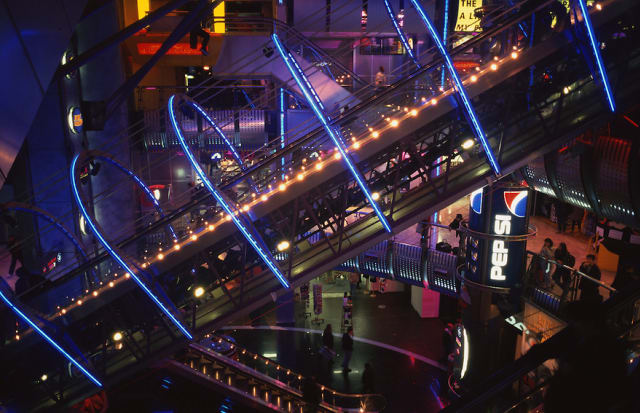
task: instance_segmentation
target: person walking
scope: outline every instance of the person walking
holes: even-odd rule
[[[378,90],[383,88],[387,83],[387,79],[384,68],[383,66],[380,66],[378,71],[375,76],[375,85]]]
[[[375,382],[374,373],[371,364],[367,362],[364,367],[364,370],[362,376],[362,381],[363,387],[362,394],[371,394],[375,393]]]
[[[349,367],[349,363],[352,355],[353,349],[353,328],[349,327],[346,333],[343,334],[342,339],[342,348],[344,352],[344,356],[342,365],[344,374],[352,371]]]
[[[190,32],[190,49],[197,49],[198,41],[198,37],[202,37],[200,52],[201,50],[202,55],[207,56],[209,55],[207,47],[208,43],[210,39],[210,34],[204,30],[204,27],[207,27],[209,22],[209,17],[204,17],[197,22],[194,27]],[[186,4],[185,8],[187,11],[191,11],[195,10],[198,2],[196,1],[191,1]]]
[[[582,276],[578,288],[581,292],[580,299],[582,301],[597,302],[598,304],[603,299],[599,292],[599,286],[594,282],[583,277]],[[594,254],[588,254],[586,257],[586,261],[581,264],[579,271],[597,280],[601,280],[601,272],[596,263],[596,258]]]

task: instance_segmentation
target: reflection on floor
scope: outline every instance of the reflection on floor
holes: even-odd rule
[[[387,411],[397,412],[434,412],[439,410],[439,403],[429,388],[435,379],[444,374],[441,370],[401,354],[369,344],[356,341],[350,365],[351,371],[345,374],[341,367],[343,353],[340,348],[340,338],[335,340],[338,353],[337,358],[331,363],[317,353],[322,345],[321,335],[295,331],[247,330],[231,330],[231,334],[241,346],[275,360],[285,366],[305,375],[315,375],[320,383],[346,393],[362,393],[362,374],[365,362],[371,363],[374,371],[376,392],[383,394],[387,401]]]
[[[442,369],[432,366],[438,364],[442,357],[442,341],[443,323],[437,319],[421,319],[411,307],[409,290],[401,292],[378,294],[373,298],[362,288],[356,290],[353,300],[353,323],[355,336],[379,342],[415,353],[421,357],[417,358],[372,344],[356,340],[350,366],[352,371],[344,376],[341,366],[342,361],[341,338],[335,337],[335,347],[339,355],[331,367],[317,352],[322,346],[320,334],[293,331],[239,330],[230,334],[242,345],[252,351],[267,354],[286,366],[303,374],[316,374],[320,383],[345,392],[361,392],[361,377],[365,362],[370,362],[375,372],[377,389],[385,395],[390,407],[388,411],[417,412],[439,411],[439,403],[430,388],[436,378],[441,380]],[[302,329],[323,330],[327,324],[332,324],[334,333],[341,334],[342,294],[350,289],[347,280],[340,278],[329,284],[325,280],[319,279],[313,282],[321,282],[323,287],[323,312],[318,316],[321,322],[314,322],[315,315],[305,317],[304,313],[309,311],[298,300],[295,304],[295,322],[293,326]],[[275,311],[263,310],[265,315],[254,320],[254,325],[276,325]],[[431,363],[419,360],[422,358],[430,359]]]

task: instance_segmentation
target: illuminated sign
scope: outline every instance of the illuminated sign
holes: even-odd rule
[[[166,53],[166,55],[190,55],[201,56],[202,54],[199,49],[192,49],[188,43],[175,43]],[[139,55],[153,55],[159,50],[163,43],[149,42],[141,42],[136,44],[137,50]]]
[[[73,106],[69,110],[67,116],[67,123],[70,130],[75,134],[76,134],[82,131],[83,123],[82,113],[78,107]]]
[[[479,233],[506,237],[487,238],[480,236],[470,235],[467,242],[466,277],[475,282],[496,287],[510,287],[518,282],[524,269],[526,242],[509,240],[509,236],[523,235],[527,233],[528,223],[528,189],[510,186],[504,187],[485,188],[472,192],[470,200],[469,228]]]
[[[479,8],[483,6],[483,0],[459,0],[457,17],[454,31],[459,32],[481,32],[482,30],[479,19],[475,17],[475,9]]]
[[[505,244],[505,240],[492,240],[491,262],[490,277],[491,280],[504,281],[506,277],[502,269],[507,265],[509,249]],[[494,218],[494,233],[497,235],[511,235],[511,216],[498,214]]]
[[[517,320],[515,316],[511,316],[507,318],[506,317],[505,322],[506,322],[514,327],[519,330],[525,333],[525,334],[529,334],[530,332],[529,330],[523,322]]]

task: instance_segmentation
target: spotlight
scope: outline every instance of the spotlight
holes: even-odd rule
[[[43,382],[47,381],[48,377],[48,375],[46,374],[42,374],[42,376],[40,378],[41,381]]]
[[[282,240],[277,246],[278,251],[282,252],[290,248],[290,243],[286,240]]]
[[[123,335],[120,331],[116,331],[113,335],[112,338],[114,342],[118,342],[122,340],[123,339]]]
[[[377,192],[373,192],[372,195],[372,199],[375,201],[379,200],[380,196],[381,195]]]
[[[468,139],[464,141],[461,146],[462,146],[462,148],[466,150],[472,148],[474,145],[474,140],[472,139]]]
[[[199,298],[203,296],[205,291],[203,287],[199,286],[201,287],[197,287],[194,291],[194,296],[197,298]]]

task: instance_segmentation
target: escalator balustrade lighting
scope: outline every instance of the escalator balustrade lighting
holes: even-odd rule
[[[176,96],[172,95],[169,99],[168,104],[169,116],[177,138],[183,151],[194,169],[207,189],[214,197],[220,206],[225,210],[229,217],[265,263],[276,277],[283,287],[289,288],[289,284],[277,266],[269,251],[263,248],[264,242],[260,239],[258,235],[251,234],[251,232],[240,218],[235,214],[233,209],[218,190],[214,186],[195,158],[183,135],[182,131],[176,120],[174,108],[174,101]],[[206,119],[210,119],[201,107],[192,100],[184,100],[187,103],[203,115]]]
[[[70,171],[70,178],[72,190],[76,203],[82,214],[85,218],[86,222],[91,229],[97,239],[113,259],[125,270],[126,274],[133,278],[136,283],[147,295],[188,339],[191,340],[192,336],[189,332],[171,312],[138,276],[131,267],[110,244],[103,236],[97,225],[85,207],[79,192],[78,187],[79,178],[76,174],[77,168],[77,163],[80,155],[78,154],[72,160]],[[81,300],[78,300],[78,305],[81,305]]]
[[[414,52],[410,46],[408,41],[406,35],[399,25],[394,12],[389,3],[389,0],[384,0],[384,4],[388,15],[391,20],[395,30],[399,37],[403,46],[407,53],[418,68],[422,67],[419,62]]]
[[[421,4],[416,0],[410,0],[424,24],[429,32],[432,39],[436,44],[444,60],[450,75],[455,84],[455,87],[462,101],[466,111],[471,121],[476,137],[481,143],[491,166],[496,175],[500,175],[501,169],[495,157],[482,127],[480,124],[472,105],[460,78],[444,45],[433,24],[427,15]]]
[[[269,191],[267,194],[263,193],[258,197],[252,192],[253,200],[249,203],[249,207],[253,207],[261,202],[266,202],[278,189],[272,191],[273,187],[270,183],[267,187]],[[361,145],[375,140],[380,137],[381,132],[383,132],[389,127],[382,127],[378,131],[369,126],[368,131],[370,135],[361,139],[358,143]],[[303,170],[299,172],[305,175],[322,170],[324,166],[324,162],[331,162],[334,160],[330,158],[324,160],[319,158],[314,164],[315,166],[309,170]],[[421,99],[422,104],[417,106],[417,108],[409,110],[408,115],[413,116],[417,116],[427,103],[436,105],[438,101],[434,98],[428,101],[424,96]],[[471,75],[465,82],[473,82],[477,81],[478,77],[488,72],[489,69],[485,70],[476,67],[477,75]],[[109,283],[110,288],[131,276],[126,272],[123,278],[116,279],[117,275],[114,275],[114,280]],[[74,302],[75,298],[71,298],[71,303],[59,311],[59,315],[63,315],[76,304]],[[166,251],[165,256],[173,252],[181,249],[181,244],[176,240],[174,240],[174,249]],[[215,225],[206,223],[199,233],[203,231],[214,231]],[[231,216],[225,216],[224,212],[221,212],[221,218],[216,224],[231,220]],[[150,264],[154,262],[154,258],[142,263],[142,268],[147,268]],[[454,93],[454,89],[449,89],[439,98],[443,98]],[[188,237],[183,243],[188,243],[198,239],[197,235],[195,238]],[[491,70],[499,68],[496,63],[492,63],[490,67]],[[90,299],[92,295],[88,294],[84,297],[77,297],[82,298]],[[350,149],[358,149],[355,142]],[[148,258],[144,257],[145,261]]]
[[[595,35],[589,12],[588,11],[586,5],[585,0],[577,0],[588,35],[593,54],[596,61],[601,80],[611,112],[615,112],[615,103],[610,86],[607,74],[602,59],[600,52],[599,43]]]
[[[33,321],[15,305],[13,303],[1,290],[0,293],[0,299],[20,318],[25,322],[35,331],[76,367],[92,382],[99,387],[103,386],[101,382],[94,376],[83,366],[54,340]],[[19,335],[16,335],[16,340],[19,340]]]
[[[354,177],[363,193],[364,193],[386,231],[392,232],[391,228],[386,218],[375,201],[371,198],[371,193],[367,187],[364,179],[347,153],[348,149],[342,140],[330,125],[328,119],[321,109],[321,102],[318,104],[319,99],[313,88],[309,83],[301,69],[294,67],[297,63],[291,53],[285,51],[276,33],[273,33],[272,38],[273,42],[286,65],[316,116],[323,126],[337,148],[342,158]]]

